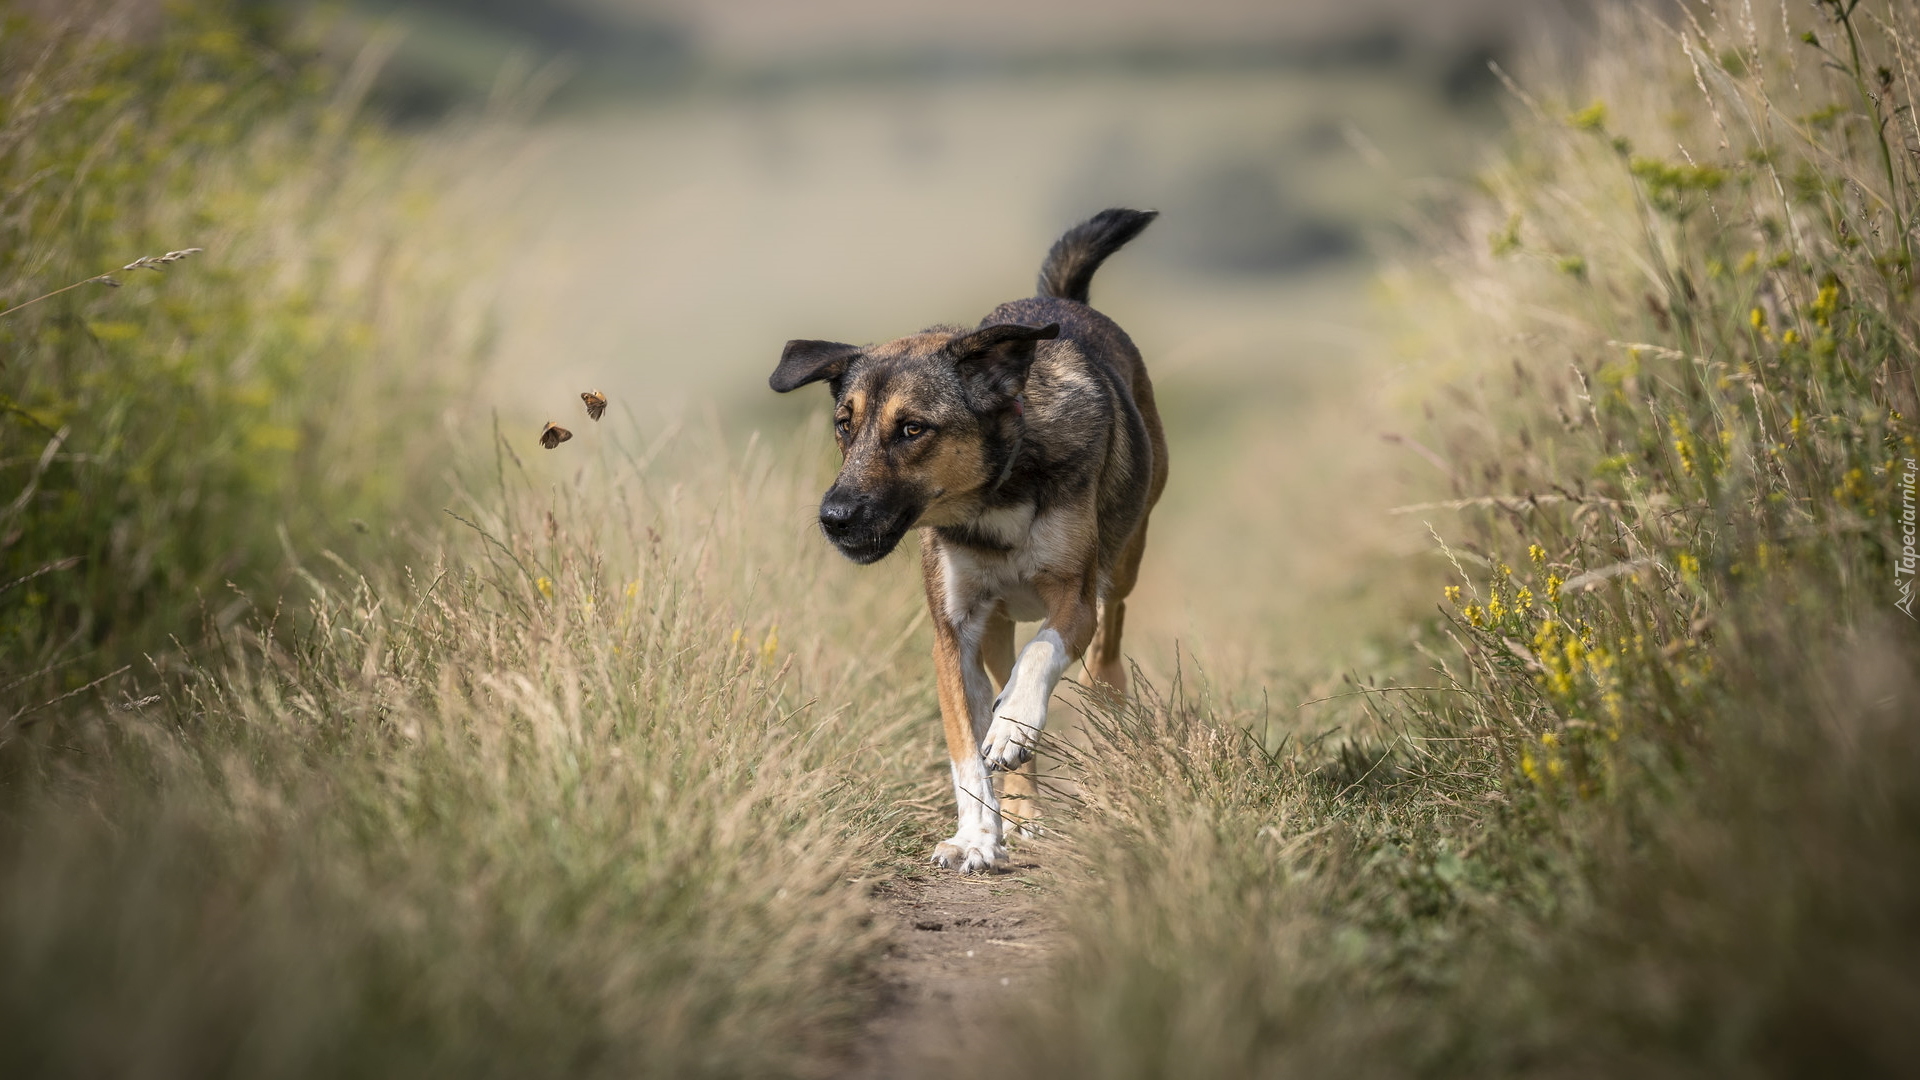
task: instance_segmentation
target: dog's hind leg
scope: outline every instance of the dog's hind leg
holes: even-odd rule
[[[1147,521],[1143,518],[1120,558],[1114,570],[1107,599],[1101,607],[1097,632],[1088,660],[1088,665],[1097,689],[1117,702],[1125,699],[1128,682],[1122,647],[1125,613],[1125,601],[1136,581],[1145,546]]]
[[[1111,573],[1108,591],[1101,608],[1098,630],[1088,660],[1089,671],[1097,687],[1104,687],[1115,703],[1125,699],[1128,681],[1125,661],[1121,646],[1125,615],[1125,602],[1136,582],[1145,547],[1149,520],[1166,484],[1169,470],[1167,445],[1152,387],[1142,367],[1136,366],[1132,391],[1148,435],[1153,461],[1146,508]]]
[[[1003,826],[1006,831],[1016,831],[1028,838],[1038,835],[1038,797],[1037,760],[1030,759],[1016,770],[998,775],[998,785]],[[1002,603],[988,620],[980,646],[982,659],[997,692],[1004,689],[1011,676],[1014,662],[1014,624]]]
[[[1014,623],[1007,614],[1005,606],[1002,602],[988,618],[982,633],[979,649],[982,662],[986,670],[992,678],[995,691],[1003,689],[1011,674],[1014,662]]]
[[[1017,832],[1021,837],[1030,839],[1040,836],[1042,831],[1039,822],[1037,759],[1031,758],[1013,771],[1001,774],[999,781],[1003,829],[1007,832]]]

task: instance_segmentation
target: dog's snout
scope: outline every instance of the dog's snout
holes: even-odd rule
[[[836,484],[824,497],[820,505],[818,519],[823,533],[846,557],[864,565],[876,561],[893,550],[918,513],[914,505],[884,492],[865,491]]]
[[[861,508],[857,498],[836,489],[828,492],[820,507],[819,520],[824,530],[831,536],[842,536],[854,527]]]

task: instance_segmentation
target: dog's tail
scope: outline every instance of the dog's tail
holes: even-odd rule
[[[1105,210],[1067,231],[1053,246],[1043,264],[1039,277],[1038,295],[1088,303],[1091,278],[1105,260],[1134,238],[1158,216],[1158,212],[1115,208]]]

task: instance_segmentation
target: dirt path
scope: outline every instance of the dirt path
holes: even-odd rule
[[[980,1048],[1000,1045],[991,1029],[1008,1000],[1031,992],[1059,945],[1059,928],[1046,906],[1048,841],[1026,842],[1013,852],[1011,872],[984,877],[967,876],[931,869],[920,879],[900,882],[874,900],[876,916],[897,925],[896,944],[885,965],[890,991],[886,1004],[872,1020],[844,1076],[851,1080],[890,1080],[948,1073],[941,1065],[963,1060],[969,1047],[976,1062]]]

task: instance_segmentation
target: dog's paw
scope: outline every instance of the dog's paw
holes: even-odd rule
[[[996,701],[995,715],[981,746],[983,759],[990,770],[1013,770],[1032,758],[1045,718],[1044,708],[1037,715],[1022,719],[1022,712],[1029,712]]]
[[[987,836],[974,836],[957,835],[936,845],[931,857],[933,863],[947,869],[967,874],[988,873],[1006,869],[1009,862],[1007,850],[998,839]]]

